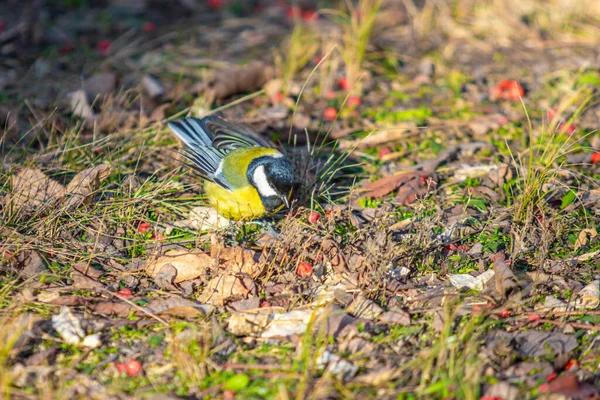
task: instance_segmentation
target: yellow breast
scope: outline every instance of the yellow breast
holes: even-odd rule
[[[217,184],[206,181],[204,186],[207,197],[212,206],[216,209],[219,214],[228,219],[233,220],[247,220],[258,219],[264,216],[266,212],[259,195],[257,191],[253,186],[249,185],[230,191],[223,188]]]

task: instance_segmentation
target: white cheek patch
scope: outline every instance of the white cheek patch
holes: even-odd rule
[[[278,196],[277,192],[273,188],[268,181],[266,176],[264,166],[262,165],[256,168],[253,175],[254,181],[256,188],[262,197]]]

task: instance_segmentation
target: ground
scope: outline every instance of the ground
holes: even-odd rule
[[[332,398],[447,399],[598,398],[600,393],[600,277],[596,266],[600,257],[600,139],[597,130],[600,120],[600,4],[594,0],[290,1],[187,0],[168,2],[138,1],[11,0],[0,11],[0,122],[2,126],[0,257],[0,392],[7,398],[124,398],[327,399]],[[201,117],[217,111],[276,143],[294,163],[298,180],[291,208],[272,216],[269,226],[221,221],[208,207],[199,177],[181,162],[179,144],[165,122],[187,115]]]

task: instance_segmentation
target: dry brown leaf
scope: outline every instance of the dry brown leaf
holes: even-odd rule
[[[244,273],[249,275],[254,278],[258,276],[263,271],[258,261],[261,254],[249,249],[245,249],[241,247],[223,247],[213,245],[211,248],[211,254],[214,258],[218,257],[220,268],[227,270],[228,272],[239,273]]]
[[[172,283],[177,283],[205,276],[209,268],[216,266],[215,260],[204,252],[198,251],[191,252],[186,250],[173,250],[154,260],[149,261],[145,269],[147,274],[153,278],[157,277],[161,270],[165,265],[169,264],[176,269],[177,273]]]
[[[103,273],[91,267],[85,262],[80,262],[82,263],[77,263],[72,266],[73,273],[72,271],[73,286],[78,289],[91,289],[100,291],[104,289],[104,285],[97,280]]]
[[[370,386],[380,386],[386,384],[400,376],[402,371],[400,368],[387,368],[385,367],[380,369],[359,375],[353,379],[353,383],[354,382]]]
[[[83,204],[89,204],[91,201],[93,193],[99,188],[101,184],[110,174],[112,168],[107,164],[103,164],[86,169],[78,173],[67,186],[66,189],[68,199],[65,206],[69,209],[74,209]]]
[[[415,178],[426,177],[432,174],[431,172],[423,171],[408,171],[385,177],[369,184],[358,191],[365,192],[360,197],[368,197],[379,198],[388,194]]]
[[[400,187],[396,196],[395,202],[404,205],[408,205],[423,197],[435,187],[437,183],[437,178],[435,174],[433,174],[430,179],[422,179],[425,177],[415,177]]]
[[[89,124],[93,123],[96,117],[92,108],[88,100],[87,93],[83,90],[78,90],[74,92],[69,94],[70,105],[73,114],[78,117],[83,119]]]
[[[143,87],[146,92],[152,99],[156,99],[162,97],[165,91],[163,86],[158,80],[153,77],[149,75],[144,75],[142,78],[141,83]]]
[[[28,214],[34,211],[38,213],[42,213],[48,208],[57,204],[60,200],[64,199],[65,194],[65,190],[64,186],[48,177],[38,169],[32,168],[21,168],[18,172],[11,176],[12,196],[9,197],[8,202],[13,208],[21,213]]]
[[[504,296],[508,296],[520,290],[520,286],[518,280],[504,260],[497,259],[494,263],[493,270],[495,274],[496,289],[500,294]]]
[[[346,311],[352,315],[358,318],[363,318],[369,320],[373,320],[377,319],[380,315],[384,313],[383,309],[373,301],[367,298],[363,295],[359,294],[352,302],[347,308]]]
[[[579,291],[576,296],[575,305],[576,308],[592,309],[596,309],[600,304],[600,280],[594,280]]]
[[[126,303],[120,302],[110,302],[102,302],[95,304],[90,307],[92,311],[96,312],[96,313],[108,316],[112,316],[125,317],[129,316],[132,312],[136,312],[138,310],[136,308]]]
[[[150,312],[154,314],[167,315],[181,317],[201,317],[206,316],[211,313],[214,308],[209,305],[196,303],[196,302],[180,297],[174,296],[164,299],[158,299],[153,301],[146,305],[146,307]]]
[[[222,100],[233,95],[253,92],[263,87],[268,81],[274,77],[274,69],[259,61],[254,61],[247,65],[234,67],[229,69],[218,71],[194,90],[200,92],[207,92],[215,100]]]
[[[576,251],[588,243],[588,234],[590,240],[595,238],[598,234],[594,226],[593,228],[589,228],[581,230],[576,241],[574,245],[574,250]]]
[[[83,83],[83,88],[88,98],[94,100],[99,96],[103,96],[111,94],[115,90],[117,83],[117,75],[112,72],[103,72],[94,75],[86,79]]]
[[[34,250],[22,250],[10,261],[14,263],[16,268],[24,277],[28,278],[35,277],[35,276],[48,271],[44,261],[38,252]]]
[[[213,278],[204,289],[199,299],[202,303],[206,303],[216,305],[224,305],[227,301],[242,299],[256,294],[256,287],[252,279],[248,277],[225,274],[221,274]]]

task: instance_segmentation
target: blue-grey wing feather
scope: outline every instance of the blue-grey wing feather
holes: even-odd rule
[[[180,153],[185,157],[189,164],[202,178],[216,183],[226,189],[231,190],[232,186],[227,181],[220,168],[223,158],[227,153],[236,149],[247,147],[273,147],[271,143],[263,139],[246,126],[228,121],[219,115],[215,114],[201,119],[190,117],[167,123],[171,129],[185,145],[185,149]]]

